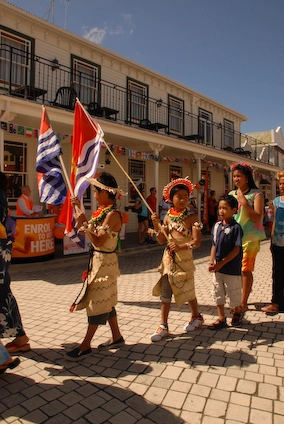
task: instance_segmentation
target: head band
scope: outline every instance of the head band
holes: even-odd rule
[[[127,193],[123,192],[123,190],[118,187],[117,188],[113,187],[109,187],[100,182],[95,178],[86,178],[87,181],[91,184],[104,190],[106,190],[113,194],[118,194],[122,195],[120,196],[127,195]]]
[[[277,178],[279,181],[279,179],[284,177],[284,171],[280,171],[282,172],[277,173]]]
[[[235,171],[233,170],[238,167],[238,166],[243,168],[247,171],[251,173],[253,172],[253,167],[246,163],[238,162],[240,163],[235,163],[231,165],[231,171]]]
[[[190,178],[187,177],[183,178],[178,178],[172,181],[164,187],[163,192],[163,196],[166,202],[171,202],[170,193],[173,187],[177,186],[178,185],[184,185],[188,188],[189,192],[190,195],[195,187],[195,185],[188,179]]]

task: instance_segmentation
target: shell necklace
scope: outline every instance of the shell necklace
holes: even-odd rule
[[[180,212],[175,211],[175,209],[174,208],[170,208],[167,213],[171,221],[176,222],[182,222],[184,219],[188,214],[187,208]]]
[[[93,213],[91,217],[91,221],[92,223],[95,227],[101,223],[109,212],[115,209],[115,206],[112,204],[108,206],[99,206],[99,208]]]

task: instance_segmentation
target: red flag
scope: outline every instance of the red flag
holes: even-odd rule
[[[86,180],[86,178],[92,178],[96,173],[103,134],[101,127],[83,110],[81,105],[78,101],[75,106],[74,117],[72,152],[72,160],[70,182],[71,186],[74,191],[74,195],[81,199],[89,184]],[[71,240],[81,245],[82,245],[82,236],[79,236],[75,228],[75,221],[73,217],[73,209],[70,202],[70,191],[69,191],[61,213],[58,222],[63,223],[66,228],[66,233]],[[92,121],[94,125],[90,122]]]
[[[204,193],[203,213],[203,224],[207,224],[208,222],[208,197],[209,173],[208,168],[207,166],[205,178]]]

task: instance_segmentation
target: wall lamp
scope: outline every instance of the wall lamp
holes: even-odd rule
[[[160,99],[156,101],[157,107],[161,107],[163,103],[163,101],[164,100]]]
[[[55,70],[59,69],[59,62],[55,57],[52,61],[52,71],[56,71]]]

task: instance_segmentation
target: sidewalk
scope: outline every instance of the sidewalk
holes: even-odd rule
[[[17,299],[27,333],[31,339],[32,351],[21,354],[21,366],[0,376],[0,423],[71,423],[148,424],[152,423],[223,424],[284,424],[284,359],[283,313],[268,318],[259,308],[271,299],[271,257],[268,241],[262,242],[254,276],[254,288],[243,326],[237,329],[230,328],[215,332],[206,328],[216,317],[216,309],[211,300],[211,277],[207,270],[210,240],[203,240],[202,247],[195,251],[196,278],[196,293],[205,322],[201,328],[191,333],[183,334],[182,327],[190,319],[187,305],[177,309],[173,303],[169,322],[171,334],[167,339],[153,344],[149,338],[159,323],[159,299],[152,297],[151,290],[158,277],[157,268],[161,258],[162,247],[155,245],[125,253],[125,247],[119,257],[121,272],[119,280],[119,301],[117,308],[119,322],[126,345],[117,350],[99,351],[95,348],[110,337],[109,326],[100,326],[94,339],[92,355],[78,363],[64,361],[64,351],[72,348],[81,340],[86,330],[86,317],[84,311],[69,313],[69,308],[80,287],[80,277],[86,266],[86,257],[80,256],[41,263],[11,265],[12,289]]]

